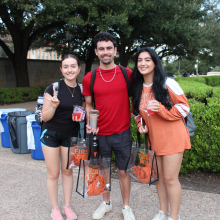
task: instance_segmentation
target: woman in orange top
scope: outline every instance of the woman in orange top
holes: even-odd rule
[[[147,48],[142,48],[137,52],[135,60],[135,66],[132,75],[133,82],[132,85],[132,95],[133,113],[138,127],[138,131],[143,134],[148,132],[148,136],[151,142],[151,149],[156,152],[158,166],[159,180],[156,184],[160,203],[160,212],[154,216],[153,220],[180,220],[178,215],[182,194],[181,186],[178,177],[182,161],[184,149],[191,149],[189,133],[183,121],[189,112],[189,105],[183,91],[175,80],[166,77],[166,75],[163,70],[159,57],[153,49],[146,47]],[[141,125],[141,117],[145,120],[146,126]],[[170,216],[169,213],[169,202],[170,204]]]

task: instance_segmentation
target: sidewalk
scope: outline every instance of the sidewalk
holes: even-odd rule
[[[46,167],[44,161],[33,160],[30,154],[15,154],[8,148],[0,147],[0,220],[49,220],[50,218],[51,207],[46,188]],[[220,195],[195,191],[183,190],[183,194],[180,212],[181,220],[210,220],[219,219],[220,213]],[[143,184],[132,182],[131,187],[131,192],[130,205],[134,213],[137,220],[151,220],[155,214],[159,211],[159,202],[156,191],[156,187],[154,185],[149,187]],[[77,175],[77,171],[74,170],[74,188],[71,205],[76,212],[79,220],[92,220],[91,216],[93,211],[99,206],[102,200],[101,196],[92,197],[83,199],[80,195],[75,192]],[[112,179],[112,186],[111,199],[113,203],[113,210],[106,214],[103,218],[103,220],[123,220],[121,209],[122,201],[118,179]],[[28,110],[34,110],[36,102],[29,102],[31,103],[26,103],[4,106],[6,108],[25,108]],[[60,209],[63,205],[63,195],[62,191],[61,178],[59,180],[59,195],[58,202]]]

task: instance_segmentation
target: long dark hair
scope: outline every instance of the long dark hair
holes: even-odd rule
[[[132,102],[134,110],[134,115],[138,115],[139,113],[139,107],[143,88],[144,78],[142,74],[139,71],[137,67],[138,57],[140,53],[144,52],[148,52],[150,55],[155,65],[153,80],[153,84],[152,88],[154,95],[155,99],[163,104],[169,111],[172,107],[172,106],[168,98],[168,91],[165,85],[166,78],[167,76],[163,70],[161,62],[159,57],[157,53],[152,49],[148,47],[143,47],[136,53],[135,60],[135,66],[133,70],[133,72],[131,76],[132,82],[131,88]]]
[[[74,58],[77,62],[79,68],[80,66],[80,61],[77,56],[76,56],[72,54],[68,54],[64,56],[61,61],[61,67],[62,69],[62,64],[63,60],[67,59],[68,58]]]

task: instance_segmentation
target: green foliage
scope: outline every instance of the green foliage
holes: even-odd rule
[[[213,76],[197,77],[182,77],[178,76],[176,79],[177,82],[180,83],[180,81],[185,82],[188,84],[188,82],[197,81],[195,82],[203,83],[209,86],[215,86],[220,84],[220,76]]]
[[[209,85],[214,86],[220,84],[220,76],[208,76],[210,77],[205,77],[206,81],[206,84]]]
[[[37,100],[38,96],[42,96],[46,88],[46,86],[40,86],[36,87],[26,87],[8,88],[1,88],[0,91],[0,104],[6,104],[19,102],[23,102]]]
[[[191,171],[200,170],[214,172],[220,172],[220,141],[219,137],[220,133],[220,124],[219,126],[220,119],[220,115],[219,111],[220,107],[219,99],[215,97],[212,98],[207,98],[207,106],[203,103],[198,102],[194,100],[189,100],[189,102],[193,116],[196,127],[196,131],[194,136],[192,137],[191,142],[192,147],[190,151],[185,151],[183,160],[181,168],[181,172],[187,172]]]
[[[177,82],[182,81],[194,81],[206,84],[206,80],[205,77],[184,77],[178,76],[176,79]]]
[[[182,80],[178,82],[180,86],[183,90],[187,98],[193,98],[193,97],[197,100],[204,102],[204,100],[208,97],[212,95],[213,88],[210,86],[205,85],[205,84],[194,81],[182,81]]]

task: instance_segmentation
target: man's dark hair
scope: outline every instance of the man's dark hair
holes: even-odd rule
[[[95,47],[97,50],[97,43],[100,41],[111,41],[113,43],[114,47],[117,47],[116,39],[115,36],[114,36],[111,34],[107,32],[102,32],[98,33],[96,36],[95,34],[94,41]]]

